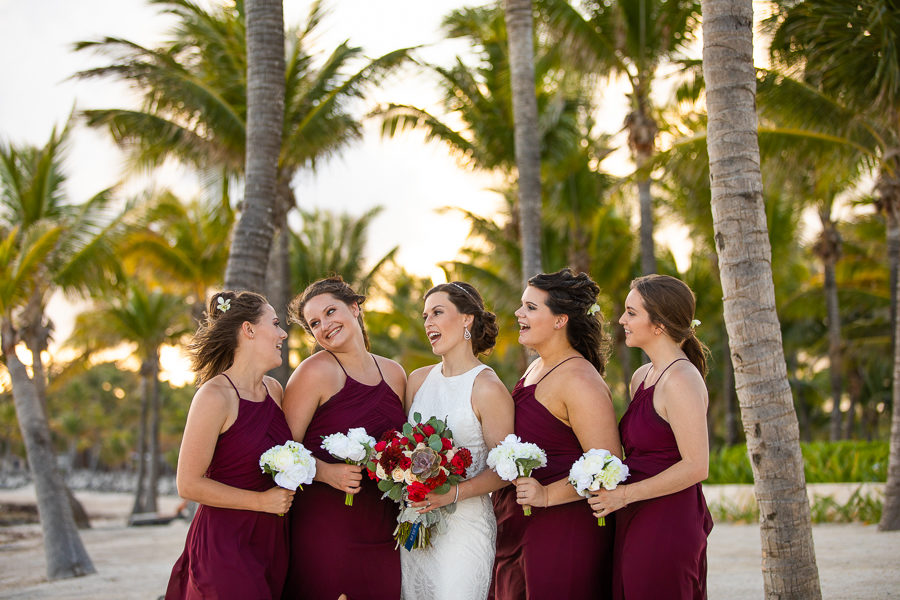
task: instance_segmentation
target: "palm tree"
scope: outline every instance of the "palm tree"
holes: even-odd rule
[[[535,93],[535,81],[532,4],[531,0],[503,0],[509,49],[510,85],[512,91],[515,149],[518,178],[520,229],[522,249],[522,281],[523,287],[529,278],[542,270],[541,249],[541,155],[537,103]]]
[[[896,3],[891,0],[862,0],[858,2],[844,3],[821,0],[809,0],[802,2],[778,2],[782,9],[770,22],[775,28],[771,52],[785,65],[799,71],[827,95],[859,115],[848,124],[852,127],[864,124],[875,141],[877,153],[876,205],[887,221],[888,256],[890,271],[894,358],[893,393],[893,415],[890,458],[884,508],[879,528],[885,530],[900,530],[900,416],[896,408],[900,403],[900,321],[897,315],[900,292],[900,158],[900,64],[895,57],[900,25]]]
[[[243,289],[264,292],[269,254],[277,225],[274,218],[278,185],[278,161],[281,149],[284,113],[285,59],[283,4],[281,0],[246,0],[247,96],[246,151],[245,181],[243,205],[231,243],[231,250],[225,276],[225,288],[230,289]]]
[[[659,124],[651,96],[659,67],[667,61],[680,58],[686,44],[693,40],[693,32],[699,22],[699,0],[621,0],[617,2],[590,0],[584,3],[584,15],[574,8],[565,0],[541,0],[541,7],[560,30],[560,43],[571,46],[580,61],[599,73],[622,76],[628,84],[630,110],[623,124],[628,132],[628,144],[636,167],[640,212],[641,267],[644,274],[657,272],[653,234],[653,202],[648,167],[655,153]]]
[[[46,413],[34,381],[15,351],[20,339],[18,323],[19,313],[33,295],[33,290],[46,275],[46,264],[52,255],[63,233],[63,225],[40,224],[23,231],[18,226],[8,229],[0,224],[0,332],[0,345],[11,380],[16,414],[34,481],[43,536],[48,578],[52,580],[95,573],[95,569],[78,533],[64,480],[56,465],[56,460]]]
[[[724,301],[724,312],[737,388],[755,483],[755,494],[760,510],[765,596],[769,597],[821,598],[812,534],[797,421],[787,375],[777,314],[771,267],[771,253],[763,204],[754,92],[752,0],[703,0],[703,72],[707,91],[709,159],[713,217]]]
[[[85,361],[90,354],[126,343],[135,344],[135,355],[140,359],[141,397],[141,415],[138,438],[138,477],[132,513],[133,518],[143,513],[155,514],[157,510],[157,484],[159,472],[159,353],[162,345],[178,342],[190,330],[189,311],[185,309],[183,297],[156,291],[146,291],[144,285],[135,281],[128,286],[127,294],[95,309],[78,315],[68,345],[85,349]]]

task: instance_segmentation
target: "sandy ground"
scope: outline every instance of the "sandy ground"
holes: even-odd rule
[[[21,525],[0,528],[0,598],[29,599],[155,600],[163,594],[171,567],[183,548],[187,524],[180,519],[163,526],[127,527],[125,523],[132,497],[123,494],[76,492],[92,517],[93,528],[80,532],[98,574],[55,582],[46,582],[41,533],[39,525]],[[824,599],[854,599],[867,600],[900,598],[900,532],[878,532],[874,525],[846,524],[814,525],[813,534]],[[716,525],[709,539],[709,599],[714,600],[748,600],[763,598],[759,529],[754,525],[720,524]],[[751,493],[748,486],[707,486],[706,492],[710,502],[726,497],[737,501]],[[33,487],[0,491],[0,503],[27,503],[35,501]],[[173,514],[180,500],[175,497],[161,497],[160,513]],[[809,493],[824,493],[819,486]]]

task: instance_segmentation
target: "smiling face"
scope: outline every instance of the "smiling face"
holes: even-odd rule
[[[262,315],[251,327],[253,334],[251,341],[254,349],[254,355],[261,360],[270,360],[271,367],[266,370],[277,367],[282,364],[282,356],[281,352],[283,343],[287,336],[285,330],[281,328],[275,309],[267,304],[262,307]]]
[[[655,338],[658,327],[651,322],[649,315],[644,306],[643,300],[640,294],[636,289],[632,289],[626,297],[625,310],[619,320],[625,331],[625,342],[628,347],[643,347]]]
[[[324,293],[313,297],[307,301],[303,309],[303,316],[319,346],[327,350],[333,350],[357,335],[362,335],[357,319],[360,310],[357,304],[348,305],[330,294]]]
[[[460,312],[450,299],[446,292],[435,292],[426,297],[423,315],[425,332],[432,347],[434,354],[442,356],[458,344],[467,342],[464,338],[464,327],[471,324],[473,317]]]
[[[556,329],[559,319],[559,315],[554,315],[546,303],[549,296],[548,292],[532,286],[527,286],[521,297],[521,307],[514,312],[520,328],[519,333],[519,343],[528,347],[533,348],[539,345],[550,337]]]

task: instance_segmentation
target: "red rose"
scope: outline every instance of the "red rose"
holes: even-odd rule
[[[450,439],[446,438],[441,438],[441,440],[442,446],[444,450],[448,450],[452,448],[452,442]]]
[[[368,468],[367,469],[367,473],[370,479],[372,480],[376,480],[378,479],[375,472]]]
[[[424,441],[425,437],[425,436],[420,433],[414,433],[414,438],[417,443],[420,443]]]
[[[378,442],[377,442],[374,447],[374,451],[380,452],[384,451],[387,446],[387,442],[383,440]]]
[[[455,456],[460,457],[463,461],[464,467],[468,468],[472,463],[472,457],[471,453],[469,449],[462,447],[464,448],[459,448]]]
[[[411,466],[411,460],[410,458],[406,456],[402,456],[399,461],[398,465],[400,468],[404,470],[408,470]]]
[[[471,456],[467,449],[460,449],[454,457],[450,460],[451,467],[450,467],[453,472],[462,476],[465,476],[467,467],[471,464]]]
[[[407,486],[408,499],[412,502],[418,502],[423,501],[430,490],[423,484],[419,482],[413,482]]]
[[[442,469],[436,476],[429,479],[424,483],[432,490],[436,489],[442,485],[447,482],[447,473]]]
[[[433,435],[436,431],[434,427],[429,424],[425,424],[422,428],[423,433],[428,436]]]
[[[409,444],[409,440],[408,438],[404,436],[405,437],[401,437],[399,441],[401,445],[407,445]]]
[[[442,466],[446,466],[448,463],[446,456],[447,455],[441,454],[440,455],[440,465]]]

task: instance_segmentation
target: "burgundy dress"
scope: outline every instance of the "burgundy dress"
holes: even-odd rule
[[[288,578],[283,595],[283,599],[336,600],[342,592],[351,600],[399,600],[401,591],[400,559],[393,537],[398,511],[398,505],[389,499],[382,500],[376,482],[369,480],[364,471],[361,489],[354,497],[353,506],[345,506],[345,493],[317,480],[296,495],[291,510],[291,552]],[[347,375],[345,385],[315,412],[302,443],[320,460],[331,463],[341,462],[321,447],[322,437],[334,433],[345,433],[351,428],[364,427],[369,434],[377,439],[387,430],[401,427],[406,420],[401,400],[384,379],[375,386],[364,385]]]
[[[499,600],[551,600],[608,599],[610,595],[614,519],[606,518],[606,526],[599,527],[587,501],[581,500],[547,508],[533,507],[531,516],[524,516],[522,506],[516,503],[514,485],[493,493],[492,498],[498,526],[496,555],[493,582],[490,597]],[[552,370],[534,384],[525,387],[523,378],[517,383],[512,394],[515,404],[515,434],[525,442],[533,442],[546,451],[547,465],[534,471],[532,475],[544,486],[568,476],[571,465],[582,455],[583,450],[574,432],[534,398],[537,386]]]
[[[697,600],[706,598],[707,537],[713,526],[700,483],[676,493],[634,503],[616,512],[616,525],[613,587],[616,600],[656,600],[662,598],[674,600]],[[674,434],[669,424],[660,417],[653,405],[654,386],[646,387],[642,381],[620,423],[619,427],[630,475],[625,483],[634,483],[656,475],[681,460]]]
[[[280,597],[288,565],[288,522],[286,518],[269,513],[200,505],[188,530],[184,552],[174,565],[165,596],[166,600],[185,599],[235,599],[272,600]],[[261,472],[258,459],[267,450],[292,438],[283,411],[267,393],[265,400],[256,403],[239,397],[239,414],[231,427],[219,436],[206,476],[211,479],[230,486],[262,492],[275,486],[272,476]]]

